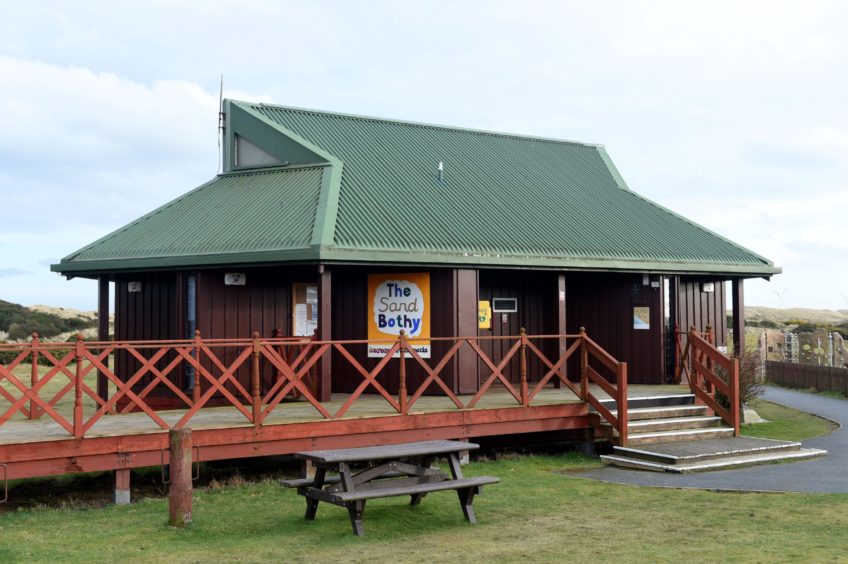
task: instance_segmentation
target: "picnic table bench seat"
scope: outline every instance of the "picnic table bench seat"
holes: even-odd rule
[[[339,492],[334,495],[343,502],[409,495],[417,495],[440,491],[457,490],[472,488],[478,488],[484,485],[498,483],[500,479],[490,476],[481,476],[452,480],[448,480],[437,482],[395,487],[376,488],[371,490],[348,492]]]

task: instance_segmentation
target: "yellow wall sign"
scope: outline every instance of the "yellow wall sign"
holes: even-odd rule
[[[479,301],[478,308],[478,329],[490,329],[491,325],[492,309],[488,300],[483,301]]]
[[[430,273],[397,273],[393,274],[373,274],[368,276],[368,358],[382,358],[389,350],[402,329],[411,341],[415,351],[423,358],[430,358]]]

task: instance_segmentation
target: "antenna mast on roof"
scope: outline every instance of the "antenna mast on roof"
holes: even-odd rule
[[[222,151],[222,141],[225,125],[225,115],[223,109],[223,75],[220,76],[219,93],[219,101],[218,124],[218,167],[217,172],[222,173],[223,158]]]

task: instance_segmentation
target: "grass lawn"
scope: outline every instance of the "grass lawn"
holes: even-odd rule
[[[322,504],[316,522],[303,521],[303,498],[270,480],[197,490],[194,496],[194,522],[187,531],[167,528],[167,500],[149,498],[129,506],[94,509],[50,509],[22,511],[0,515],[0,561],[268,561],[455,561],[464,559],[518,561],[598,560],[603,561],[816,561],[848,559],[848,495],[774,494],[733,494],[702,491],[654,489],[601,483],[572,476],[567,472],[596,466],[597,461],[572,454],[509,458],[472,463],[466,473],[499,475],[503,482],[487,488],[475,503],[479,524],[473,527],[464,522],[454,492],[431,494],[416,508],[399,498],[369,502],[365,517],[366,538],[352,536],[346,510]]]
[[[741,431],[743,435],[755,437],[793,441],[801,441],[824,435],[837,429],[838,425],[829,420],[760,399],[751,402],[751,407],[763,418],[770,422],[763,423],[743,425]]]
[[[720,493],[696,490],[659,489],[603,483],[576,477],[574,472],[599,466],[598,459],[571,454],[506,457],[474,462],[466,468],[466,475],[496,475],[502,483],[490,486],[474,501],[479,525],[468,525],[463,519],[454,492],[431,493],[418,507],[410,507],[404,498],[369,501],[365,514],[366,538],[353,536],[345,509],[322,504],[315,522],[303,520],[304,502],[300,496],[277,485],[278,476],[250,483],[236,476],[223,485],[216,482],[195,491],[192,526],[185,531],[167,528],[167,498],[151,497],[126,506],[91,507],[73,502],[62,508],[23,509],[0,514],[0,562],[89,561],[203,562],[320,561],[382,562],[387,561],[553,561],[650,562],[717,561],[729,562],[848,561],[848,494],[794,494]],[[754,406],[770,423],[745,427],[745,435],[801,439],[829,432],[827,421],[763,401]]]

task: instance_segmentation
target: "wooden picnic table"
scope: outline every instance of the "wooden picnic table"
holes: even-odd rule
[[[363,517],[365,504],[368,499],[409,495],[411,505],[418,505],[426,494],[437,491],[456,490],[465,518],[471,523],[476,523],[472,503],[481,486],[498,482],[499,478],[487,476],[464,478],[460,465],[460,453],[478,449],[480,445],[461,441],[437,440],[391,445],[304,452],[295,453],[295,457],[311,462],[317,467],[314,478],[282,481],[282,485],[297,488],[298,493],[306,498],[306,519],[314,521],[320,501],[348,508],[354,534],[364,536]],[[450,477],[433,464],[439,457],[447,457],[450,469]]]

